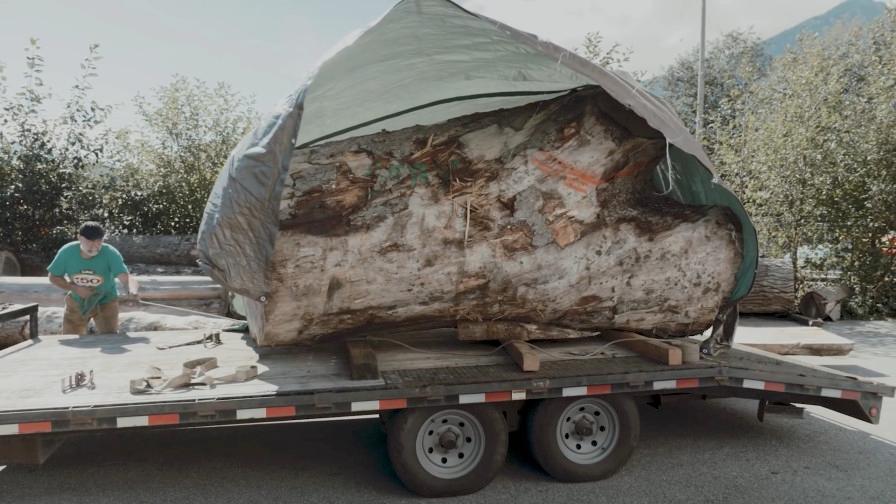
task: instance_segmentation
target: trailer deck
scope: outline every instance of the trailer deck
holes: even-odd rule
[[[883,396],[893,396],[894,388],[826,368],[811,366],[791,359],[740,346],[698,362],[672,366],[655,363],[626,350],[611,346],[599,357],[581,358],[604,341],[539,342],[547,352],[539,372],[522,372],[505,352],[494,352],[496,344],[457,342],[442,336],[410,339],[418,350],[407,349],[391,342],[375,341],[382,378],[375,380],[351,380],[345,349],[340,343],[310,347],[258,348],[241,333],[222,333],[222,344],[212,349],[197,345],[161,350],[156,347],[197,339],[202,331],[165,331],[113,336],[43,336],[0,351],[0,436],[73,432],[122,428],[251,422],[365,413],[416,407],[620,393],[637,395],[696,394],[711,397],[742,397],[821,405],[872,423],[877,423]],[[173,376],[187,359],[217,357],[220,367],[209,374],[226,375],[239,365],[256,364],[260,375],[251,381],[146,394],[131,394],[128,381],[141,377],[148,366],[157,366]],[[94,370],[96,388],[62,393],[61,380],[78,370]]]

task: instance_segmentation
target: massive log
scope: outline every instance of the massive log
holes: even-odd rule
[[[740,313],[749,314],[788,314],[794,311],[795,291],[794,271],[790,260],[782,259],[760,258],[753,286],[750,292],[739,304]]]
[[[461,117],[436,125],[414,127],[328,143],[295,151],[281,202],[280,229],[271,266],[272,290],[267,303],[248,302],[248,318],[253,336],[264,346],[312,341],[334,333],[442,321],[450,325],[458,320],[531,322],[575,329],[618,329],[665,336],[698,334],[709,326],[721,302],[731,292],[741,259],[740,230],[732,213],[721,207],[686,206],[657,191],[651,179],[666,153],[665,141],[641,119],[624,109],[600,90],[576,93],[527,106]]]

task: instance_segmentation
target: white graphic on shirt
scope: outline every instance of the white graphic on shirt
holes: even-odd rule
[[[102,285],[104,281],[102,276],[98,275],[93,270],[83,270],[72,277],[72,282],[76,285],[83,287],[98,287]]]

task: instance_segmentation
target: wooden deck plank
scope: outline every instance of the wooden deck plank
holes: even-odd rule
[[[149,333],[133,333],[127,336],[58,336],[42,337],[6,350],[0,356],[0,411],[53,408],[71,408],[130,403],[144,403],[249,396],[260,396],[316,389],[337,389],[382,385],[382,380],[351,381],[346,360],[335,352],[304,348],[293,348],[286,350],[260,351],[247,343],[239,333],[222,333],[223,344],[213,349],[205,349],[200,345],[161,350],[155,349],[156,345],[171,344],[198,338],[203,331],[168,331]],[[180,373],[182,363],[188,360],[208,356],[217,357],[220,367],[208,373],[217,377],[230,374],[237,365],[256,364],[259,370],[258,378],[242,383],[221,384],[211,389],[186,389],[159,394],[135,395],[129,392],[129,380],[143,376],[148,365],[158,366],[170,376]],[[77,370],[94,370],[96,390],[80,389],[64,395],[61,391],[61,380]]]
[[[677,347],[661,341],[643,336],[632,332],[612,330],[614,331],[604,331],[603,336],[610,341],[617,341],[619,345],[635,352],[644,357],[660,363],[672,366],[677,366],[682,364],[682,350]]]
[[[223,345],[210,349],[197,345],[160,350],[155,347],[199,339],[203,330],[138,332],[123,336],[43,336],[0,351],[0,412],[40,409],[75,408],[121,404],[139,404],[175,401],[272,395],[313,390],[345,390],[386,385],[383,380],[351,380],[349,363],[342,344],[267,348],[257,348],[241,333],[221,333]],[[396,341],[407,340],[415,349],[404,348],[391,342],[370,340],[370,344],[377,351],[380,371],[512,364],[511,357],[502,351],[495,351],[497,343],[462,342],[436,334],[427,339],[418,335],[397,336]],[[211,389],[186,389],[159,394],[137,395],[129,393],[129,380],[144,376],[147,366],[158,366],[170,376],[180,373],[182,362],[202,357],[217,357],[220,368],[209,373],[216,377],[226,375],[239,365],[256,364],[260,375],[249,382],[221,384]],[[605,342],[597,338],[536,343],[552,355],[540,355],[541,361],[573,359],[589,353]],[[80,389],[67,394],[61,393],[61,380],[79,370],[88,371],[92,369],[95,375],[96,390]],[[627,350],[611,347],[603,357],[609,358],[635,355]]]

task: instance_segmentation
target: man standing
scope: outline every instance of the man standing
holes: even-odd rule
[[[136,296],[136,292],[130,292],[128,270],[119,251],[108,244],[103,243],[105,232],[102,226],[95,222],[86,222],[79,229],[78,241],[69,243],[60,248],[54,259],[48,267],[49,279],[51,283],[67,292],[65,299],[66,308],[63,319],[63,334],[85,334],[89,320],[93,319],[98,333],[103,334],[118,332],[118,296],[115,281],[116,277],[128,291],[127,300],[133,300]]]

